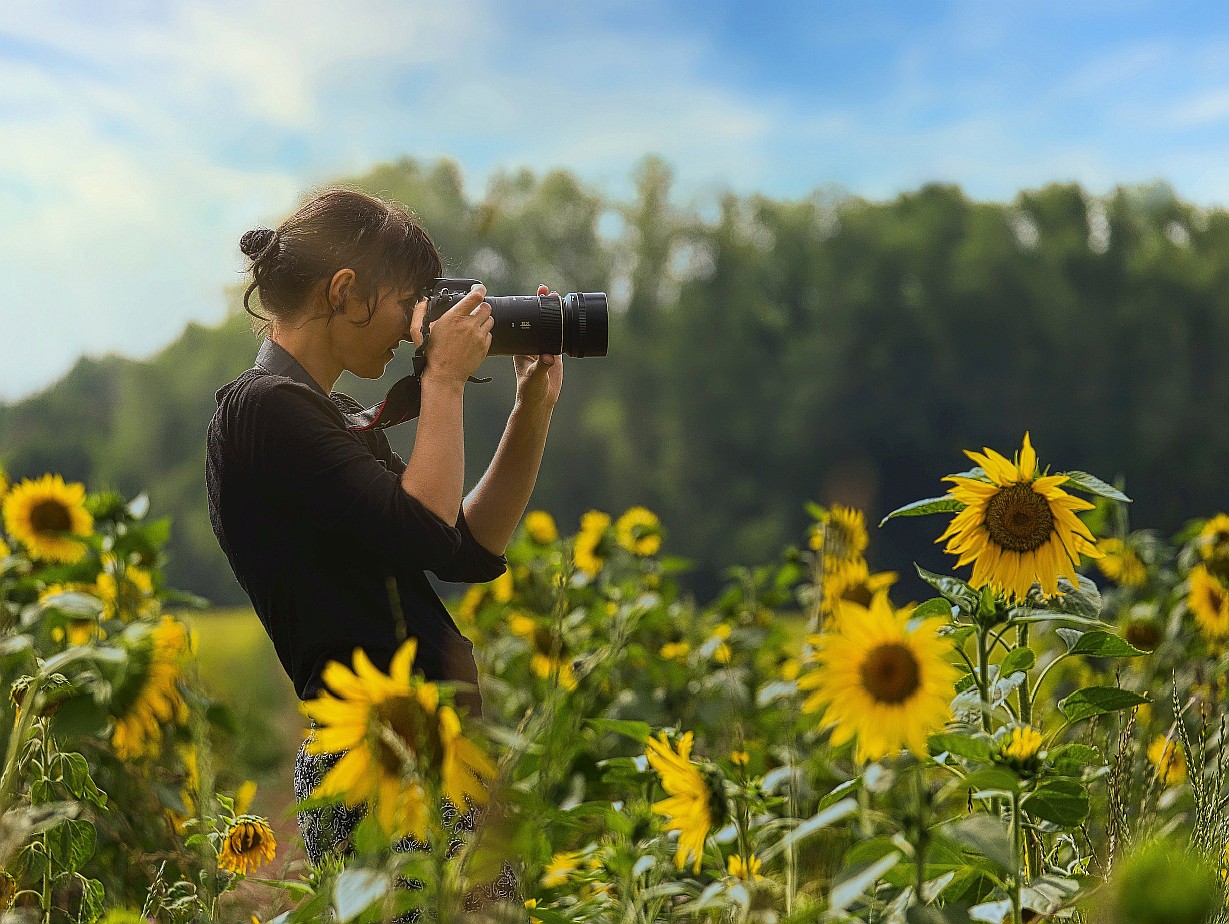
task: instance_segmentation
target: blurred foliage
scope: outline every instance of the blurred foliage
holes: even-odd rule
[[[646,504],[675,526],[672,552],[695,561],[682,586],[704,599],[715,593],[723,567],[767,559],[805,526],[798,496],[854,505],[877,517],[928,490],[929,479],[960,447],[1010,443],[1025,429],[1073,467],[1124,479],[1142,523],[1175,530],[1189,511],[1222,504],[1221,461],[1229,450],[1229,434],[1209,426],[1229,401],[1229,368],[1215,359],[1229,331],[1229,213],[1182,203],[1164,183],[1118,189],[1099,199],[1070,183],[1022,192],[1011,204],[973,202],[956,186],[930,185],[882,203],[822,190],[796,201],[727,194],[712,208],[676,204],[669,165],[651,156],[637,165],[632,202],[608,201],[565,172],[497,174],[480,196],[466,190],[456,163],[404,160],[375,169],[356,184],[414,208],[446,255],[448,271],[480,277],[494,294],[530,293],[540,281],[565,291],[608,290],[613,310],[609,357],[567,361],[566,382],[533,501],[569,525],[585,510]],[[208,524],[203,478],[205,429],[215,407],[214,391],[252,364],[258,344],[233,291],[231,315],[213,329],[191,324],[179,340],[148,361],[82,359],[61,383],[0,411],[0,460],[17,478],[52,471],[130,494],[149,486],[154,514],[175,517],[167,579],[221,603],[245,603]],[[484,365],[493,382],[468,389],[466,484],[476,483],[498,443],[514,391],[511,362],[500,356]],[[910,521],[879,541],[882,563],[913,559],[933,570],[942,564],[929,527]],[[407,350],[379,383],[344,375],[337,387],[369,403],[411,368]],[[413,423],[389,432],[403,457],[412,449]]]

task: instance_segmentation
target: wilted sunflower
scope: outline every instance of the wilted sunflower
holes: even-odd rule
[[[670,797],[652,804],[653,811],[670,819],[665,830],[680,832],[675,857],[675,865],[679,870],[684,867],[689,857],[693,858],[693,873],[700,870],[705,840],[714,823],[713,801],[704,778],[699,768],[689,760],[694,735],[690,731],[683,734],[679,740],[677,752],[673,750],[664,732],[659,734],[659,739],[647,740],[646,755],[649,763],[660,776],[662,786]]]
[[[243,814],[238,816],[228,827],[218,859],[218,866],[233,873],[246,874],[274,860],[277,846],[273,832],[265,820],[257,816]]]
[[[558,540],[558,531],[554,518],[547,511],[535,510],[526,514],[524,522],[525,529],[531,540],[540,545],[548,545]]]
[[[385,831],[395,836],[411,834],[421,842],[427,839],[426,793],[422,779],[439,779],[444,795],[462,812],[467,798],[480,804],[488,798],[478,776],[495,777],[495,768],[476,746],[462,735],[459,718],[451,707],[439,705],[439,688],[411,673],[418,640],[410,637],[393,656],[388,676],[375,667],[361,647],[354,650],[353,671],[331,660],[322,671],[323,682],[338,696],[323,691],[318,698],[302,703],[300,709],[318,724],[307,747],[309,754],[346,751],[314,791],[318,796],[340,795],[351,808],[370,800]],[[413,776],[406,780],[406,758]]]
[[[1096,560],[1096,567],[1108,578],[1121,586],[1136,588],[1143,587],[1147,580],[1147,569],[1136,551],[1120,539],[1112,536],[1098,541],[1098,549],[1103,553],[1103,557]]]
[[[660,548],[662,540],[659,519],[653,512],[642,506],[636,506],[628,509],[615,523],[616,541],[623,547],[637,556],[644,557],[655,554]]]
[[[530,669],[538,678],[547,679],[557,674],[559,685],[564,689],[570,691],[576,689],[578,684],[572,664],[572,660],[561,640],[557,652],[554,647],[555,643],[549,628],[540,624],[522,613],[514,613],[509,619],[508,625],[511,632],[530,643],[532,651]]]
[[[822,553],[825,577],[840,575],[850,568],[865,564],[863,556],[869,542],[864,513],[860,510],[835,504],[824,512],[812,527],[809,542],[811,549]]]
[[[0,870],[0,911],[7,911],[12,905],[18,890],[18,885],[16,880],[7,870]]]
[[[575,540],[573,554],[574,563],[577,568],[591,577],[596,576],[603,566],[604,558],[599,553],[603,538],[611,523],[611,517],[606,512],[591,510],[583,514],[579,532]]]
[[[1059,575],[1078,585],[1076,569],[1081,554],[1100,559],[1093,535],[1074,512],[1094,508],[1093,503],[1067,493],[1059,486],[1069,480],[1067,475],[1038,476],[1037,459],[1027,431],[1015,463],[986,447],[984,454],[966,450],[965,454],[984,470],[985,478],[956,475],[943,478],[954,483],[948,494],[965,504],[936,542],[948,541],[944,551],[959,556],[956,568],[973,562],[972,588],[989,585],[1016,599],[1023,599],[1035,581],[1039,581],[1046,596],[1057,596]]]
[[[910,628],[910,609],[893,611],[885,591],[879,592],[868,609],[848,602],[842,605],[836,629],[832,633],[810,636],[809,641],[814,645],[813,668],[798,681],[799,688],[814,691],[802,706],[805,713],[823,711],[824,722],[835,725],[830,743],[837,747],[856,737],[856,760],[875,760],[906,747],[921,757],[927,753],[927,735],[941,729],[950,717],[950,705],[958,672],[948,661],[951,643],[937,634],[945,621],[935,617]]]
[[[37,480],[25,479],[5,495],[3,503],[4,520],[8,534],[26,547],[32,557],[54,562],[75,563],[85,556],[86,545],[74,537],[89,536],[93,527],[93,519],[85,506],[85,487],[79,483],[66,484],[60,475],[46,474]]]
[[[1190,588],[1186,604],[1194,616],[1201,630],[1207,638],[1217,640],[1226,638],[1229,634],[1229,589],[1203,565],[1197,565],[1190,571]]]
[[[126,760],[156,754],[162,739],[162,723],[173,721],[181,725],[188,720],[189,710],[176,684],[181,674],[180,662],[184,654],[190,650],[189,634],[185,625],[165,614],[151,632],[129,650],[129,673],[111,701],[115,723],[111,741],[117,757]]]

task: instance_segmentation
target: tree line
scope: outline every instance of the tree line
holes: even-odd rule
[[[960,449],[990,446],[1010,456],[1029,429],[1043,464],[1119,476],[1132,498],[1131,526],[1167,530],[1226,506],[1223,471],[1229,434],[1215,423],[1229,407],[1229,367],[1219,359],[1229,334],[1229,213],[1181,201],[1164,182],[1121,188],[1099,198],[1070,183],[1023,191],[1010,203],[973,202],[957,186],[933,184],[882,202],[824,189],[794,200],[728,193],[711,203],[679,203],[669,165],[653,156],[638,163],[631,201],[610,201],[566,172],[501,172],[480,196],[465,190],[457,164],[402,159],[349,182],[414,209],[447,259],[446,272],[483,279],[492,294],[529,294],[542,281],[559,290],[611,293],[610,355],[565,361],[565,381],[531,508],[547,509],[569,533],[590,507],[617,513],[639,503],[659,513],[668,533],[666,551],[694,563],[683,584],[703,600],[713,594],[730,564],[757,564],[806,541],[806,500],[859,506],[873,522],[904,501],[943,492],[940,476],[968,468]],[[0,407],[0,461],[15,479],[51,471],[130,494],[149,488],[152,514],[173,517],[167,579],[221,604],[246,602],[210,530],[204,488],[204,436],[217,388],[251,365],[259,344],[233,290],[226,319],[216,326],[189,325],[180,338],[148,361],[81,359],[66,377],[40,394]],[[515,392],[510,357],[491,357],[479,371],[495,381],[468,387],[466,398],[466,488],[477,482],[495,450]],[[909,573],[912,561],[938,569],[935,522],[895,521],[872,533],[871,564]],[[368,404],[410,369],[407,350],[378,383],[345,375],[336,386]],[[388,431],[394,447],[407,457],[413,445],[413,423]]]

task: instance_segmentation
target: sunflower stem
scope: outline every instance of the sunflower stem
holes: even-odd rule
[[[988,734],[992,732],[991,715],[991,706],[989,698],[989,669],[987,643],[987,630],[979,624],[977,628],[978,658],[978,685],[981,708],[981,718],[984,731]]]
[[[1021,898],[1023,873],[1022,868],[1022,832],[1020,796],[1018,792],[1013,792],[1011,797],[1012,819],[1012,840],[1014,864],[1012,891],[1013,924],[1022,924],[1022,911]]]
[[[924,767],[920,762],[916,769],[915,785],[917,801],[917,823],[916,841],[914,848],[915,870],[916,874],[914,904],[920,906],[926,903],[923,894],[925,878],[925,867],[928,836],[927,827],[928,823],[927,816],[928,803],[924,775]]]
[[[1031,724],[1032,708],[1027,672],[1025,670],[1025,679],[1018,689],[1019,701],[1019,721],[1026,725]],[[1026,648],[1029,644],[1029,624],[1020,624],[1017,629],[1017,648]]]

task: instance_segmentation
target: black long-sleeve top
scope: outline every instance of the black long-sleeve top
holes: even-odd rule
[[[473,687],[459,689],[456,703],[474,716],[482,711],[471,641],[463,636],[424,573],[429,570],[444,582],[485,582],[504,573],[508,559],[483,547],[470,533],[461,508],[454,528],[401,488],[400,477],[406,466],[381,430],[349,430],[347,415],[363,409],[352,397],[339,392],[328,396],[289,352],[266,337],[253,366],[216,392],[217,409],[207,431],[206,477],[211,524],[239,582],[249,598],[301,700],[313,698],[322,688],[321,671],[330,659],[350,665],[357,646],[384,672],[402,641],[389,590],[395,590],[408,635],[419,639],[415,665],[430,680],[461,681]]]

